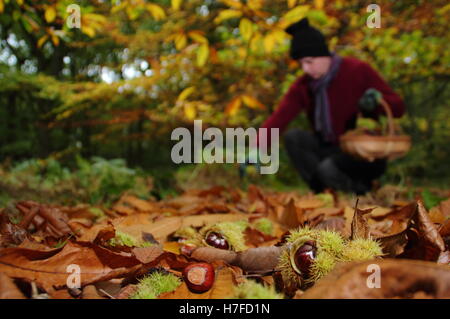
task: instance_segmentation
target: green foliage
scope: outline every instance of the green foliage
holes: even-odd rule
[[[136,292],[129,297],[131,299],[156,299],[160,294],[173,291],[181,284],[180,278],[170,273],[166,274],[158,271],[156,271],[151,274],[145,277],[139,281]]]
[[[302,72],[297,64],[288,58],[290,37],[282,30],[289,24],[307,16],[313,25],[323,30],[332,49],[344,56],[354,56],[372,64],[404,99],[407,106],[407,114],[400,122],[401,128],[413,138],[413,147],[408,156],[393,162],[382,182],[413,184],[426,182],[448,184],[450,149],[447,145],[450,138],[448,72],[450,57],[447,26],[448,2],[443,0],[407,3],[383,0],[378,3],[383,9],[382,28],[366,28],[367,6],[356,0],[320,1],[309,2],[278,0],[268,1],[181,1],[180,7],[172,6],[172,1],[78,1],[83,18],[81,29],[69,28],[66,22],[69,14],[66,10],[71,1],[57,0],[45,4],[29,1],[0,1],[0,51],[0,158],[14,161],[80,154],[84,157],[124,158],[130,167],[142,167],[155,177],[156,188],[163,198],[175,185],[173,176],[176,168],[170,158],[170,133],[174,127],[190,127],[193,119],[202,119],[205,125],[223,127],[233,126],[258,127],[277,106],[284,93]],[[254,179],[257,183],[282,189],[291,187],[304,188],[282,149],[278,174]],[[110,178],[95,187],[111,190],[113,194],[127,183]],[[209,175],[221,172],[219,182],[239,183],[231,171],[235,167],[213,171]],[[291,124],[307,129],[308,125],[304,114]],[[189,174],[192,167],[182,167],[178,175]],[[108,200],[93,192],[89,200]],[[234,9],[232,17],[226,14]]]
[[[431,208],[436,206],[442,201],[446,199],[445,197],[442,197],[435,194],[430,191],[431,190],[426,189],[422,191],[420,195],[421,195],[423,202],[426,208],[427,209],[431,209]]]
[[[55,200],[60,203],[66,203],[87,202],[92,204],[101,203],[108,205],[119,197],[123,192],[128,191],[138,196],[149,197],[149,187],[146,183],[145,175],[139,170],[127,168],[124,160],[108,160],[96,157],[89,161],[77,156],[75,168],[72,170],[64,166],[58,161],[52,158],[44,160],[32,159],[21,162],[9,169],[1,169],[0,173],[2,177],[0,183],[7,196],[2,200],[6,201],[10,198],[19,199],[30,199],[41,200],[43,196],[50,201]],[[98,211],[93,213],[101,216]]]

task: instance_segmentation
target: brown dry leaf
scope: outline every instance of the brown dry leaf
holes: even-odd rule
[[[133,253],[137,260],[144,264],[150,263],[165,254],[163,250],[158,246],[149,246],[151,247],[134,248],[132,249],[132,253]]]
[[[404,251],[404,253],[399,257],[404,258],[418,259],[430,261],[437,261],[441,252],[445,251],[445,244],[436,226],[432,223],[428,214],[421,200],[418,200],[415,214],[411,220],[410,227],[407,233],[410,248]]]
[[[381,207],[374,207],[372,211],[370,217],[374,219],[385,217],[388,214],[392,212],[392,210],[391,208]]]
[[[388,259],[373,261],[344,263],[319,281],[315,285],[299,297],[302,299],[324,299],[355,298],[412,298],[418,293],[424,293],[434,298],[450,298],[450,267],[430,262],[414,260]],[[374,289],[368,283],[377,283],[372,280],[375,271],[371,268],[373,264],[377,265],[380,270],[380,288]]]
[[[430,209],[429,214],[430,220],[434,223],[443,224],[446,220],[446,218],[443,214],[439,207],[434,207]]]
[[[432,223],[428,214],[420,199],[415,206],[415,212],[408,222],[408,225],[406,229],[396,234],[384,237],[378,238],[383,247],[383,251],[390,257],[398,256],[402,258],[419,259],[423,260],[436,261],[441,253],[441,252],[445,251],[445,244],[436,226]]]
[[[401,232],[406,229],[411,219],[415,213],[417,204],[415,203],[411,203],[408,205],[404,206],[395,209],[390,213],[385,216],[386,219],[392,220],[392,226],[390,230],[389,235],[397,234]]]
[[[128,206],[121,204],[115,204],[111,209],[119,214],[124,215],[131,215],[135,213],[136,212],[135,209],[132,208]]]
[[[292,229],[297,227],[303,224],[304,222],[303,209],[297,207],[294,198],[291,198],[291,199],[285,207],[280,217],[278,222],[282,225],[288,229]]]
[[[104,297],[100,296],[95,286],[93,285],[87,285],[87,286],[83,288],[82,297],[82,299],[105,299]]]
[[[446,250],[448,251],[442,252],[441,252],[438,258],[437,263],[440,264],[445,264],[450,266],[450,251]]]
[[[176,242],[165,242],[163,246],[164,251],[167,251],[178,255],[181,254],[181,248],[183,245],[182,243]]]
[[[129,207],[133,208],[135,212],[150,212],[158,209],[158,207],[156,203],[140,199],[134,196],[125,194],[119,200],[116,205],[123,207],[121,206]],[[115,209],[114,206],[113,209]]]
[[[0,247],[7,247],[11,245],[18,245],[23,242],[26,238],[27,234],[26,230],[25,230],[19,226],[12,223],[6,213],[4,211],[0,213]]]
[[[319,199],[315,198],[310,198],[304,197],[306,198],[302,198],[295,203],[297,208],[304,209],[304,210],[309,209],[316,209],[324,206],[324,202]]]
[[[439,230],[440,235],[444,238],[445,237],[449,237],[450,235],[450,219],[449,219],[442,225],[441,226]]]
[[[0,273],[0,299],[25,299],[25,297],[23,294],[14,283],[12,279],[5,274],[1,272]]]
[[[62,289],[58,290],[53,290],[48,292],[49,296],[53,299],[75,299],[75,297],[70,294],[68,290],[69,289]]]
[[[230,267],[225,265],[221,262],[212,263],[216,270],[216,274],[215,281],[211,289],[206,292],[202,293],[197,293],[191,292],[187,286],[184,282],[173,292],[163,294],[159,296],[159,299],[227,299],[233,296],[235,286],[237,282],[236,274],[236,270]]]
[[[344,218],[340,217],[331,217],[318,223],[314,228],[319,229],[329,230],[338,232],[344,235],[345,222]]]
[[[124,232],[133,236],[136,238],[141,238],[143,232],[150,233],[158,242],[163,243],[166,241],[168,236],[180,228],[188,226],[198,227],[204,225],[212,224],[225,221],[235,221],[245,219],[249,216],[242,214],[218,214],[200,215],[181,217],[166,217],[156,221],[153,221],[148,214],[135,214],[132,215],[112,220],[112,222],[116,230]]]
[[[447,200],[440,202],[439,206],[440,210],[445,217],[448,218],[450,217],[450,198],[447,199]]]
[[[255,247],[262,246],[275,240],[279,240],[277,238],[266,234],[256,229],[248,227],[244,232],[247,247],[248,246]]]
[[[13,278],[20,278],[30,281],[34,281],[42,288],[48,292],[65,286],[70,274],[74,271],[68,272],[68,265],[78,265],[80,268],[80,276],[81,286],[100,281],[122,276],[132,272],[141,267],[140,262],[132,254],[118,254],[101,247],[88,243],[81,243],[69,242],[62,248],[56,249],[49,251],[38,251],[21,248],[9,248],[3,249],[0,253],[0,271]]]
[[[116,299],[129,299],[129,297],[139,288],[137,287],[139,286],[130,284],[122,288],[115,296]]]
[[[445,250],[445,245],[443,240],[436,226],[431,220],[429,215],[426,210],[421,200],[418,200],[418,210],[415,216],[415,221],[418,229],[423,238],[431,245],[443,251]]]
[[[365,215],[371,213],[374,208],[363,209],[359,209],[355,206],[355,211],[353,217],[351,225],[351,232],[350,239],[353,240],[359,238],[365,239],[369,238],[370,231],[367,218]]]
[[[325,216],[336,216],[341,215],[345,212],[344,211],[342,207],[319,207],[321,208],[317,208],[308,213],[307,217],[310,218],[314,218],[314,217],[322,214]]]
[[[17,209],[24,213],[24,216],[20,224],[24,228],[28,228],[30,223],[34,224],[42,233],[42,236],[49,236],[59,238],[71,234],[71,230],[68,224],[70,218],[60,208],[55,206],[43,205],[33,201],[19,201],[16,205]]]
[[[377,239],[380,243],[384,254],[386,254],[385,257],[389,257],[393,258],[403,253],[405,247],[408,242],[407,230],[405,230],[401,232],[400,233],[388,236],[382,237]]]

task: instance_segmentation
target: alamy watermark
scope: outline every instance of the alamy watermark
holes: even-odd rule
[[[67,287],[71,289],[77,288],[81,288],[81,269],[79,265],[75,264],[71,264],[67,266],[66,271],[66,272],[71,274],[67,277],[66,283]]]
[[[366,21],[366,23],[367,27],[372,28],[381,28],[381,9],[379,5],[375,4],[370,4],[367,8],[367,12],[371,12]]]
[[[81,9],[79,5],[75,4],[69,4],[71,5],[67,6],[66,11],[69,14],[66,20],[67,27],[71,29],[76,28],[80,29],[81,27]]]
[[[375,288],[381,288],[381,269],[379,265],[377,264],[368,264],[366,272],[371,273],[367,278],[366,283],[367,287],[372,289]]]
[[[180,127],[173,130],[170,139],[180,141],[174,145],[171,151],[171,157],[173,162],[177,164],[184,163],[243,163],[260,164],[260,174],[274,174],[278,171],[279,165],[279,128],[270,128],[270,140],[267,128],[260,128],[257,130],[254,128],[225,128],[225,139],[222,131],[218,128],[212,127],[202,130],[202,120],[194,120],[193,138],[189,129]],[[203,141],[210,141],[204,148]],[[256,141],[258,141],[258,147],[256,147]]]

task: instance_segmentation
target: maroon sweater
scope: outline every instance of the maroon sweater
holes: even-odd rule
[[[385,100],[391,108],[394,117],[401,117],[405,111],[405,106],[400,96],[394,92],[375,70],[370,67],[367,63],[351,57],[344,57],[339,70],[327,89],[330,108],[330,112],[333,130],[338,137],[350,129],[355,128],[359,100],[367,89],[374,88],[381,92]],[[306,111],[312,126],[314,129],[314,96],[308,87],[308,83],[311,79],[308,75],[303,75],[293,83],[277,108],[261,127],[266,128],[279,128],[281,133],[292,120],[302,111]],[[376,114],[385,114],[381,104],[377,110]]]

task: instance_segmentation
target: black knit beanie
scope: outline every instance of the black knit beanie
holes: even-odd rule
[[[287,33],[293,36],[291,42],[290,52],[291,58],[296,60],[305,57],[330,56],[330,52],[329,51],[326,43],[325,38],[321,32],[315,28],[310,26],[307,18],[303,18],[303,19],[296,23],[289,26],[286,30]]]

